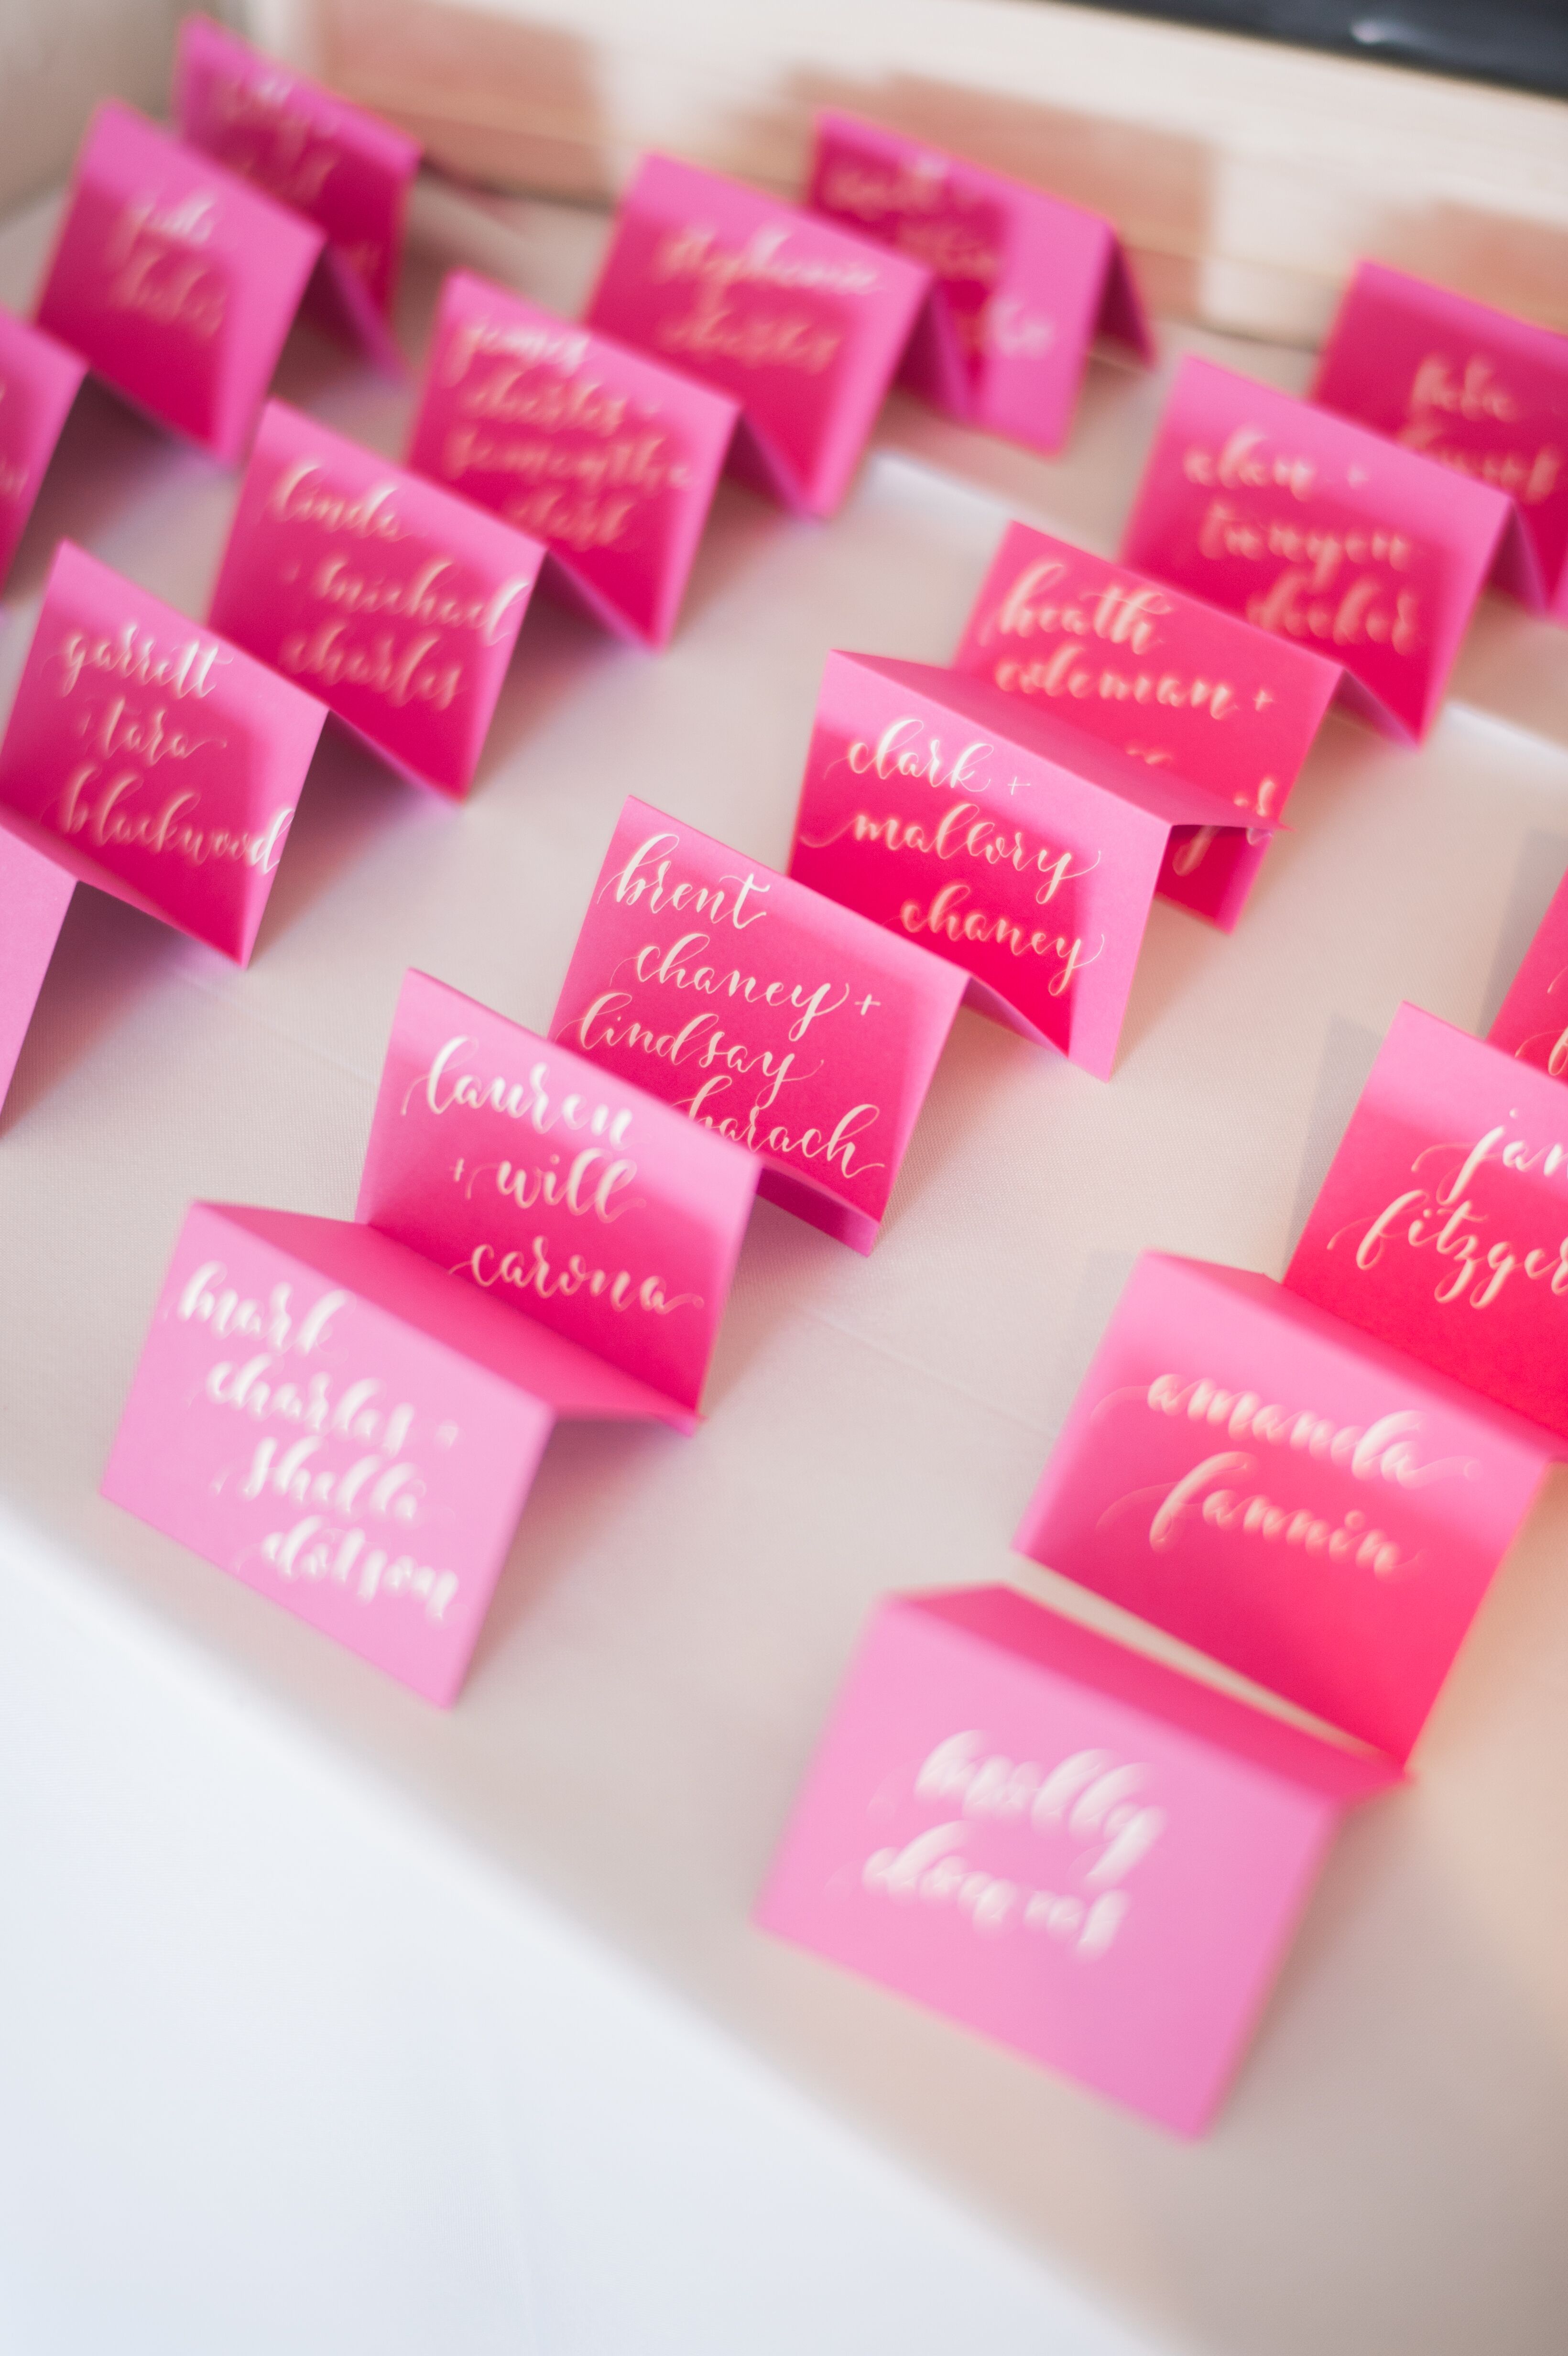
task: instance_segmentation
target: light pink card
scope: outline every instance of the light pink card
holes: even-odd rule
[[[1236,2069],[1342,1814],[1400,1779],[1390,1763],[1335,1748],[1074,1624],[1005,1587],[891,1597],[880,1608],[839,1697],[757,1911],[759,1923],[1188,2136],[1202,2131]]]
[[[464,272],[454,272],[443,284],[409,459],[410,467],[484,507],[543,543],[553,562],[543,577],[618,635],[657,648],[669,638],[739,412],[733,400]]]
[[[1558,1079],[1568,1079],[1568,877],[1564,875],[1488,1036],[1492,1045]]]
[[[1009,526],[969,616],[955,666],[1093,736],[1165,776],[1204,788],[1237,813],[1231,825],[1175,828],[1156,891],[1230,930],[1241,914],[1303,761],[1341,678],[1340,666],[1131,570],[1016,522]]]
[[[1499,559],[1508,564],[1519,526],[1504,494],[1441,468],[1361,426],[1201,359],[1184,360],[1168,402],[1122,545],[1125,562],[1345,666],[1344,698],[1388,734],[1419,741],[1432,723],[1475,602]]]
[[[633,1376],[688,1412],[669,1419],[692,1425],[757,1183],[756,1158],[558,1044],[551,1044],[423,973],[406,975],[379,1088],[356,1215]]]
[[[741,417],[731,452],[731,467],[764,492],[800,511],[826,517],[839,507],[932,283],[923,267],[734,181],[655,155],[644,159],[621,207],[613,241],[586,316],[592,326],[691,375],[740,403]]]
[[[1322,353],[1311,398],[1466,477],[1495,487],[1514,500],[1528,562],[1506,584],[1533,607],[1568,622],[1568,337],[1384,266],[1364,262],[1358,265]]]
[[[0,1108],[4,1105],[33,1013],[77,881],[75,874],[0,809]]]
[[[1296,1292],[1568,1440],[1568,1098],[1555,1078],[1407,1003],[1394,1019],[1287,1270],[1285,1281]]]
[[[1544,1434],[1254,1273],[1147,1253],[1130,1279],[1016,1537],[1019,1551],[1161,1627],[1393,1757],[1408,1756],[1474,1614],[1554,1453]]]
[[[0,584],[7,573],[87,367],[85,361],[37,328],[28,326],[0,306]]]
[[[970,1001],[1022,1034],[1055,1046],[1099,1077],[1109,1077],[1151,901],[1175,825],[1217,824],[1228,813],[1216,797],[1142,764],[977,678],[936,667],[836,652],[827,659],[789,863],[792,876],[966,972]]]
[[[313,693],[404,774],[455,797],[468,791],[544,553],[539,544],[467,502],[402,469],[279,402],[267,405],[239,498],[210,611],[213,626]]]
[[[550,1028],[555,1037],[763,1158],[758,1192],[863,1253],[872,1248],[916,1119],[965,988],[965,976],[861,916],[634,798],[626,802],[591,901]]]
[[[1101,332],[1145,360],[1153,357],[1153,338],[1114,226],[1104,217],[859,118],[832,111],[819,114],[807,202],[811,209],[904,255],[931,271],[934,284],[904,361],[902,381],[959,420],[1040,450],[1055,451],[1066,437],[1091,342]]]
[[[37,312],[38,324],[74,349],[114,391],[227,463],[242,457],[287,333],[324,246],[323,232],[212,160],[181,144],[128,107],[111,102],[97,109],[83,141]]]
[[[397,363],[397,351],[389,326],[400,265],[409,191],[421,160],[418,143],[383,120],[346,102],[202,16],[190,16],[180,27],[172,96],[180,137],[322,229],[327,241],[321,267],[342,318],[380,359]]]

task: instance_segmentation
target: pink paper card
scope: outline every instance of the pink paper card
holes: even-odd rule
[[[1342,1814],[1400,1779],[1389,1762],[1335,1748],[1090,1632],[1003,1587],[889,1597],[870,1624],[800,1796],[756,1917],[767,1928],[1188,2136],[1202,2131],[1236,2069]]]
[[[59,547],[0,753],[0,804],[27,823],[36,844],[72,873],[245,964],[249,959],[325,713],[321,703],[65,541]]]
[[[1568,877],[1564,876],[1488,1036],[1490,1044],[1558,1079],[1568,1079]]]
[[[523,1315],[535,1319],[676,1402],[692,1426],[756,1186],[755,1156],[692,1123],[640,1087],[618,1082],[561,1044],[552,1044],[421,972],[406,975],[381,1079],[356,1215]]]
[[[9,570],[86,369],[85,360],[0,306],[0,583]]]
[[[180,137],[319,227],[327,241],[321,263],[339,308],[354,334],[384,361],[398,359],[389,326],[400,265],[409,191],[420,164],[420,145],[388,123],[342,101],[202,16],[190,16],[180,26],[172,99]]]
[[[585,918],[551,1025],[552,1035],[608,1070],[637,1082],[698,1123],[762,1156],[759,1193],[865,1254],[873,1245],[923,1100],[965,986],[964,975],[858,915],[633,798],[625,804]]]
[[[610,250],[586,315],[592,326],[695,377],[739,403],[742,414],[730,459],[732,469],[788,507],[820,517],[833,513],[843,498],[932,283],[925,268],[740,184],[656,155],[645,158],[623,203]]]
[[[1345,666],[1344,698],[1388,734],[1417,742],[1432,723],[1475,602],[1518,522],[1502,493],[1443,469],[1359,425],[1199,359],[1187,359],[1176,378],[1122,544],[1125,562]]]
[[[111,102],[97,109],[82,145],[37,313],[39,325],[74,349],[116,391],[227,463],[242,457],[288,331],[325,243],[321,231],[205,155],[183,145],[128,107]]]
[[[539,544],[482,511],[275,401],[267,405],[244,478],[212,604],[211,622],[284,676],[306,687],[403,774],[456,797],[469,789],[543,554]]]
[[[1554,1452],[1543,1434],[1254,1273],[1146,1253],[1128,1282],[1017,1536],[1018,1550],[1151,1622],[1397,1759],[1407,1758],[1484,1595]]]
[[[478,504],[543,543],[553,561],[544,577],[618,635],[656,648],[668,642],[739,412],[733,401],[463,271],[444,281],[409,461],[411,469]]]
[[[75,886],[76,876],[0,811],[0,1108],[4,1105],[47,970]]]
[[[1568,337],[1379,264],[1363,262],[1357,268],[1322,353],[1311,399],[1469,478],[1493,487],[1514,501],[1529,561],[1508,584],[1532,607],[1568,621]]]
[[[1099,1077],[1109,1077],[1154,890],[1176,825],[1215,824],[1228,813],[1215,797],[1151,768],[976,678],[940,668],[837,652],[827,657],[798,811],[789,873],[802,883],[963,969],[972,1003],[1022,1034],[1056,1047]]]
[[[955,666],[1103,741],[1164,775],[1208,790],[1237,813],[1231,825],[1174,828],[1156,891],[1230,931],[1241,914],[1303,761],[1340,680],[1340,666],[1179,592],[1020,523],[1010,525],[969,616]]]
[[[1568,1440],[1568,1096],[1549,1076],[1406,1003],[1394,1019],[1287,1270],[1285,1282],[1295,1292]]]
[[[807,203],[812,209],[896,251],[932,272],[933,289],[904,361],[902,381],[956,419],[1042,451],[1057,450],[1066,436],[1091,343],[1102,332],[1146,360],[1153,357],[1152,336],[1113,224],[1101,216],[854,116],[830,111],[819,115]]]

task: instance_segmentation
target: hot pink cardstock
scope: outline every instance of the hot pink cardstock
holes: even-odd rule
[[[205,17],[192,15],[180,27],[174,80],[174,112],[182,139],[318,226],[327,239],[320,267],[340,317],[379,359],[400,365],[389,325],[400,267],[409,191],[419,166],[419,143],[385,122],[337,98]]]
[[[1568,1096],[1550,1076],[1407,1003],[1394,1019],[1287,1270],[1285,1283],[1296,1292],[1568,1440]]]
[[[969,616],[955,666],[1139,760],[1169,780],[1181,779],[1232,805],[1232,824],[1174,828],[1156,892],[1230,930],[1240,916],[1304,759],[1341,678],[1340,666],[1119,564],[1018,523],[1009,526]]]
[[[741,417],[731,450],[731,467],[765,493],[800,511],[826,517],[839,507],[932,283],[925,269],[805,211],[777,202],[741,184],[656,155],[644,159],[622,204],[612,243],[586,316],[592,326],[695,377],[740,403]]]
[[[51,337],[0,306],[0,583],[7,573],[87,367],[86,362]]]
[[[1157,1624],[1399,1760],[1408,1757],[1473,1616],[1554,1453],[1544,1434],[1254,1273],[1147,1253],[1130,1278],[1016,1537],[1019,1551]]]
[[[763,1158],[758,1192],[863,1253],[873,1244],[916,1119],[965,985],[963,974],[850,911],[634,798],[626,802],[591,901],[551,1025],[552,1035]]]
[[[552,562],[544,577],[618,635],[656,648],[668,640],[740,411],[732,400],[463,271],[444,283],[408,462],[411,468],[488,509],[544,544]]]
[[[1361,426],[1203,360],[1189,357],[1178,372],[1123,541],[1125,562],[1344,665],[1343,697],[1388,734],[1419,741],[1436,715],[1449,672],[1477,596],[1499,559],[1509,564],[1519,525],[1504,494],[1436,466]]]
[[[1342,1813],[1399,1779],[1390,1763],[1334,1748],[1074,1624],[1003,1587],[890,1597],[860,1648],[801,1794],[756,1916],[761,1924],[1189,2136],[1203,2129],[1238,2063]]]
[[[1466,477],[1498,488],[1516,504],[1528,562],[1508,584],[1533,608],[1568,622],[1568,337],[1379,264],[1363,262],[1357,268],[1322,353],[1311,398]]]
[[[473,506],[274,401],[266,408],[240,496],[211,608],[212,625],[312,692],[403,774],[459,797],[471,784],[544,552],[538,543]]]
[[[1558,1079],[1568,1079],[1568,879],[1565,875],[1525,957],[1488,1037],[1492,1045]]]
[[[1097,214],[854,116],[831,111],[819,115],[807,201],[811,209],[901,253],[932,272],[933,285],[902,366],[902,381],[955,418],[1037,449],[1053,452],[1066,437],[1091,342],[1101,332],[1145,360],[1153,357],[1152,337],[1113,224]]]
[[[325,241],[320,230],[204,155],[186,146],[127,107],[112,102],[97,109],[84,138],[37,313],[39,325],[80,354],[93,371],[126,399],[228,463],[243,456],[286,336]]]
[[[1151,901],[1175,825],[1215,824],[1228,813],[1215,797],[1151,768],[976,678],[942,668],[836,652],[827,659],[789,863],[793,877],[966,972],[970,1001],[1022,1034],[1055,1046],[1100,1077],[1109,1077]]]
[[[757,1183],[756,1157],[557,1044],[550,1044],[423,973],[406,975],[381,1079],[356,1215],[512,1309],[542,1323],[674,1401],[692,1425]]]
[[[43,981],[75,886],[76,877],[0,810],[0,1106],[4,1105]]]

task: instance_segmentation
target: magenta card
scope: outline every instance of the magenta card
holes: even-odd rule
[[[538,543],[473,506],[275,401],[264,412],[236,509],[210,612],[213,626],[313,693],[404,774],[455,797],[469,790],[543,554]]]
[[[1364,262],[1358,266],[1323,350],[1311,398],[1466,477],[1495,487],[1515,502],[1529,561],[1509,585],[1533,607],[1568,622],[1568,337],[1383,266]]]
[[[621,206],[610,251],[586,314],[592,326],[699,380],[739,403],[741,414],[731,456],[731,468],[790,508],[825,517],[840,505],[931,284],[925,268],[741,184],[660,155],[645,157]]]
[[[3,1108],[40,990],[77,881],[75,875],[0,809],[0,1104]]]
[[[1153,894],[1175,826],[1215,825],[1227,812],[1213,795],[1155,770],[975,677],[941,668],[834,651],[827,658],[788,872],[802,883],[964,969],[972,1003],[1023,1034],[1056,1047],[1101,1078],[1109,1077]]]
[[[484,507],[543,544],[554,561],[544,575],[616,634],[656,648],[668,641],[739,412],[735,402],[580,326],[571,324],[466,272],[454,272],[444,282],[408,461],[413,470]]]
[[[1554,1453],[1546,1435],[1254,1273],[1147,1253],[1131,1276],[1017,1535],[1018,1550],[1151,1622],[1397,1759],[1408,1757],[1472,1619]]]
[[[411,970],[404,980],[379,1089],[355,1215],[634,1376],[687,1412],[676,1419],[691,1428],[755,1192],[757,1158],[558,1044],[551,1044],[426,975]]]
[[[589,906],[550,1028],[554,1037],[763,1158],[758,1192],[863,1253],[872,1247],[923,1098],[965,986],[963,973],[832,901],[632,798],[625,804]]]
[[[1285,1283],[1298,1294],[1568,1440],[1568,1098],[1558,1080],[1406,1003],[1394,1019],[1287,1270]]]
[[[92,882],[242,963],[248,961],[325,714],[322,704],[215,634],[150,595],[67,541],[59,547],[0,753],[0,802],[32,824],[79,879]]]
[[[208,156],[184,145],[131,109],[112,101],[97,109],[84,138],[36,315],[41,326],[74,349],[115,391],[227,463],[243,456],[290,326],[324,246],[322,232]]]
[[[1477,597],[1518,528],[1512,506],[1500,491],[1456,475],[1360,426],[1206,361],[1189,357],[1177,373],[1121,549],[1126,562],[1345,666],[1344,698],[1388,734],[1419,741],[1432,723]]]
[[[1302,764],[1341,677],[1341,666],[1118,564],[1017,522],[1009,526],[968,619],[955,665],[1103,740],[1163,775],[1204,788],[1239,814],[1232,825],[1174,828],[1157,893],[1231,930],[1242,912]]]
[[[1236,2068],[1343,1812],[1400,1779],[1392,1764],[1333,1747],[1090,1632],[1005,1587],[990,1587],[888,1597],[865,1636],[798,1801],[756,1915],[760,1924],[1189,2136],[1202,2131]]]
[[[904,255],[932,272],[933,290],[904,361],[902,381],[955,418],[1036,449],[1054,452],[1066,437],[1090,346],[1102,331],[1145,360],[1154,354],[1148,326],[1115,230],[1104,217],[852,115],[830,111],[818,115],[807,203],[812,209]]]
[[[85,361],[50,337],[0,307],[0,583],[7,573],[87,367]]]
[[[1563,877],[1488,1036],[1491,1044],[1559,1079],[1568,1079],[1568,877]]]

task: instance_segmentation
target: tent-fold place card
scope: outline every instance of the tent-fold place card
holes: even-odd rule
[[[873,1245],[917,1117],[965,986],[963,974],[851,911],[632,798],[624,807],[590,903],[551,1024],[552,1034],[596,1064],[642,1084],[690,1119],[762,1157],[758,1192],[864,1254]]]
[[[84,139],[37,307],[37,324],[79,353],[103,382],[155,419],[229,464],[243,456],[292,322],[325,245],[323,232],[207,155],[186,146],[124,105],[111,102],[98,108]]]
[[[832,111],[818,115],[807,203],[812,209],[929,269],[933,284],[903,361],[901,381],[955,418],[1038,450],[1055,451],[1066,437],[1091,344],[1100,332],[1146,361],[1153,357],[1152,337],[1123,251],[1112,224],[1100,215],[854,116]]]
[[[964,970],[972,1003],[1023,1034],[1055,1046],[1101,1078],[1109,1076],[1151,902],[1176,826],[1219,825],[1230,813],[1215,796],[1137,761],[978,678],[936,667],[836,652],[827,659],[789,865],[795,878]]]
[[[465,272],[454,272],[444,282],[408,461],[414,471],[481,506],[542,543],[551,558],[543,579],[620,636],[656,648],[667,642],[740,412],[732,399]]]
[[[327,241],[309,296],[310,306],[336,318],[382,363],[401,367],[389,324],[400,266],[409,192],[420,161],[419,143],[379,118],[344,102],[204,16],[190,16],[180,26],[175,70],[174,113],[182,139],[319,227]]]
[[[1340,681],[1341,666],[1112,561],[1016,522],[1008,528],[971,612],[955,665],[1172,778],[1180,778],[1232,806],[1231,824],[1174,829],[1156,893],[1231,930],[1242,912],[1305,757]]]
[[[456,797],[468,791],[544,553],[537,542],[468,503],[274,401],[267,405],[244,479],[211,605],[213,626],[313,693],[402,774]]]
[[[1323,348],[1311,398],[1464,476],[1506,493],[1517,508],[1529,562],[1509,584],[1532,609],[1568,622],[1568,337],[1382,265],[1360,262]]]
[[[1341,697],[1388,734],[1413,743],[1431,726],[1474,605],[1489,576],[1513,581],[1523,555],[1516,511],[1501,491],[1444,469],[1360,425],[1199,359],[1188,358],[1176,377],[1120,551],[1126,562],[1345,666]]]
[[[1563,877],[1488,1035],[1489,1044],[1558,1079],[1568,1079],[1568,877]]]
[[[882,1602],[842,1688],[756,1912],[761,1925],[1189,2136],[1202,2131],[1233,2075],[1343,1814],[1401,1780],[1392,1763],[1330,1745],[1077,1625],[1005,1587],[894,1595]]]
[[[731,455],[731,468],[768,495],[801,512],[827,517],[840,505],[932,282],[926,269],[804,210],[779,202],[739,183],[662,156],[645,157],[619,210],[611,247],[586,313],[589,325],[692,376],[738,402],[741,412]]]
[[[1543,1433],[1256,1273],[1147,1253],[1128,1281],[1014,1542],[1021,1553],[1149,1621],[1395,1758],[1408,1756],[1469,1624],[1555,1452]]]
[[[86,361],[50,337],[0,307],[0,584],[5,580],[35,504],[46,473],[86,370]]]

